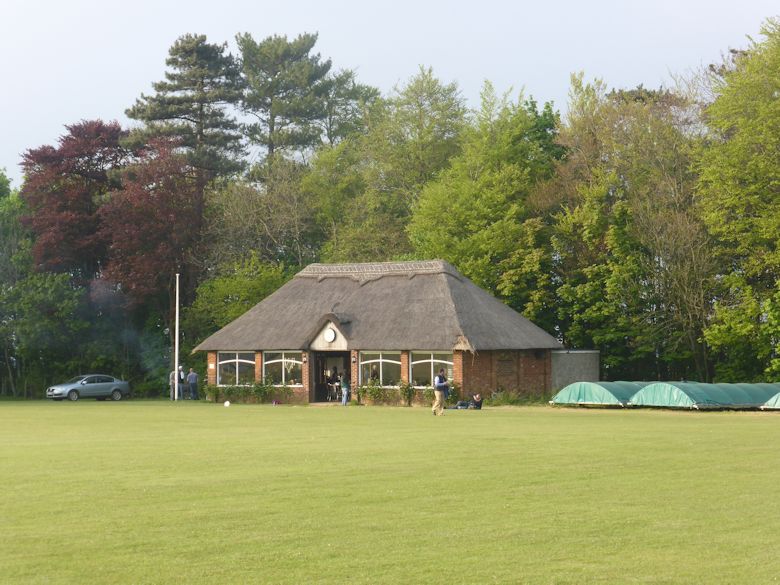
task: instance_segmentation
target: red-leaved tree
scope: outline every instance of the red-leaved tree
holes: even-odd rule
[[[109,201],[100,209],[101,225],[99,235],[108,245],[107,261],[104,276],[118,285],[133,306],[153,301],[161,310],[169,300],[172,280],[176,272],[183,273],[185,283],[193,279],[192,257],[201,236],[197,227],[200,223],[196,210],[196,173],[183,156],[175,152],[176,144],[158,139],[150,142],[138,156],[135,163],[122,172],[123,189],[111,193]]]
[[[116,171],[126,163],[129,153],[119,142],[127,134],[117,122],[106,123],[99,119],[66,126],[67,133],[60,138],[57,147],[48,145],[28,150],[23,156],[22,166],[25,173],[25,180],[21,192],[31,212],[23,220],[35,233],[34,260],[39,270],[70,273],[76,281],[85,282],[98,275],[106,254],[106,243],[99,227],[98,211],[108,192],[118,186]]]

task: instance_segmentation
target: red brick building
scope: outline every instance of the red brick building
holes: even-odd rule
[[[329,265],[312,263],[281,288],[196,347],[195,351],[207,352],[209,384],[226,385],[249,384],[261,380],[291,387],[300,400],[311,402],[328,400],[327,378],[336,372],[347,372],[353,387],[374,379],[384,386],[394,386],[407,381],[418,387],[428,387],[441,367],[464,392],[489,394],[499,388],[525,395],[539,395],[551,391],[552,371],[551,351],[562,347],[556,339],[470,281],[444,261],[415,261],[407,262]]]

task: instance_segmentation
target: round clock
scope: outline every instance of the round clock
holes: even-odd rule
[[[332,328],[327,328],[324,333],[324,337],[325,341],[329,343],[333,342],[336,338],[336,331]]]

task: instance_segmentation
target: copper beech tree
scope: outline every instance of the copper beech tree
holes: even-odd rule
[[[67,133],[59,139],[57,146],[47,145],[28,150],[24,155],[22,164],[26,177],[20,194],[28,206],[29,213],[23,220],[31,229],[36,237],[33,252],[35,264],[39,270],[69,273],[76,282],[85,282],[95,277],[106,257],[106,242],[101,232],[98,211],[108,192],[119,185],[115,171],[126,163],[130,153],[119,143],[126,134],[117,122],[93,120],[66,126]]]
[[[135,162],[122,172],[122,189],[113,192],[108,202],[101,207],[99,236],[107,244],[107,261],[103,276],[117,284],[133,306],[148,302],[163,308],[171,289],[171,282],[176,272],[182,272],[186,282],[192,275],[192,252],[199,242],[197,200],[197,173],[182,155],[175,152],[176,143],[161,139],[154,139],[139,154]]]

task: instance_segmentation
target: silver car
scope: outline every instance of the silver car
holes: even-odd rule
[[[92,398],[101,399],[110,398],[115,401],[128,397],[130,392],[129,383],[111,376],[99,374],[88,374],[74,377],[67,382],[49,387],[46,392],[46,396],[55,400],[62,400],[66,398],[72,401],[76,401],[80,398]]]

